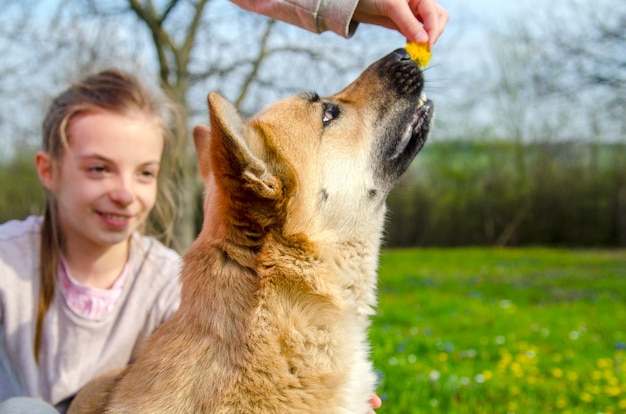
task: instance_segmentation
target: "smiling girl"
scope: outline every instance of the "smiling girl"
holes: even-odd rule
[[[32,216],[22,221],[11,221],[0,225],[0,402],[10,399],[0,406],[6,412],[36,412],[37,399],[48,402],[63,412],[73,395],[93,377],[129,363],[142,341],[176,310],[179,302],[179,255],[151,237],[141,235],[151,211],[166,220],[167,196],[155,206],[159,192],[157,184],[164,152],[170,140],[165,123],[167,105],[154,97],[135,79],[119,71],[105,71],[73,85],[54,100],[43,125],[43,150],[35,155],[37,173],[47,196],[43,218]],[[11,397],[35,397],[21,400]]]

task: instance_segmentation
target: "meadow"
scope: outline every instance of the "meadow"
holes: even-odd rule
[[[475,248],[429,249],[396,249],[383,251],[379,276],[379,307],[370,334],[373,361],[379,375],[380,385],[378,392],[384,402],[378,414],[402,413],[626,413],[626,250],[507,249]]]

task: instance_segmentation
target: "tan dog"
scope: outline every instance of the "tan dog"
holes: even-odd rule
[[[376,271],[385,215],[385,197],[424,144],[429,131],[433,109],[432,103],[421,98],[424,77],[402,48],[375,63],[343,91],[324,99],[310,93],[278,102],[245,123],[232,105],[218,94],[209,94],[210,126],[194,128],[200,171],[206,185],[205,216],[202,232],[184,257],[182,303],[178,312],[151,336],[138,359],[124,371],[92,383],[75,400],[69,413],[331,413],[368,413],[376,379],[368,358],[367,328],[375,305]]]

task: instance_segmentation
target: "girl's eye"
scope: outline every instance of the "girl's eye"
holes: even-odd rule
[[[140,172],[140,177],[144,180],[151,180],[156,178],[157,174],[157,172],[153,170],[144,170]]]
[[[323,114],[322,121],[324,126],[327,126],[330,122],[338,117],[340,112],[338,105],[337,105],[330,103],[324,103],[323,106]]]
[[[96,174],[102,174],[106,172],[107,170],[105,166],[104,166],[98,165],[100,166],[92,166],[88,168],[89,173]]]

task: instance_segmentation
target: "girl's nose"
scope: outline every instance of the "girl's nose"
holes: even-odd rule
[[[111,200],[121,205],[127,205],[133,202],[134,196],[132,191],[132,187],[131,180],[122,178],[115,181],[114,187],[110,189],[109,194]]]

